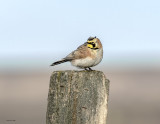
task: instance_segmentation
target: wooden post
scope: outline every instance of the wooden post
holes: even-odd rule
[[[104,72],[96,71],[55,71],[51,76],[48,97],[48,103],[46,119],[46,123],[49,124],[106,124],[107,118],[107,109],[109,90],[109,80],[106,79],[104,74],[102,73]]]

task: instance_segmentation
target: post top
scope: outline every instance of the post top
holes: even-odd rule
[[[64,75],[68,75],[69,77],[69,75],[74,76],[72,75],[76,76],[75,75],[85,78],[83,77],[88,77],[93,78],[91,77],[98,78],[103,77],[107,80],[108,80],[108,82],[110,81],[106,78],[105,74],[101,71],[93,70],[93,71],[79,70],[81,71],[75,70],[60,70],[56,71],[53,71],[51,75],[51,77],[57,76],[56,77],[58,76],[60,79],[60,76]]]
[[[96,74],[100,74],[103,75],[105,74],[101,71],[93,70],[93,71],[79,70],[81,71],[75,70],[57,70],[59,71],[54,71],[53,70],[52,75],[57,73],[60,74],[65,74],[63,73],[68,74],[74,74],[72,73],[79,74],[94,74],[92,75]]]

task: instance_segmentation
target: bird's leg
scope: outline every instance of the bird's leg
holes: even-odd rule
[[[88,68],[90,71],[94,71],[89,67]]]

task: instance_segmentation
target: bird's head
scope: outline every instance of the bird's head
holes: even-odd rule
[[[102,45],[99,39],[95,37],[89,37],[87,41],[87,47],[91,49],[96,50],[102,48]]]

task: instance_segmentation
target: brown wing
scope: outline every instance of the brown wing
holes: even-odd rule
[[[79,59],[84,58],[88,55],[87,42],[84,43],[84,44],[80,46],[74,51],[64,58],[64,59],[69,60]]]

